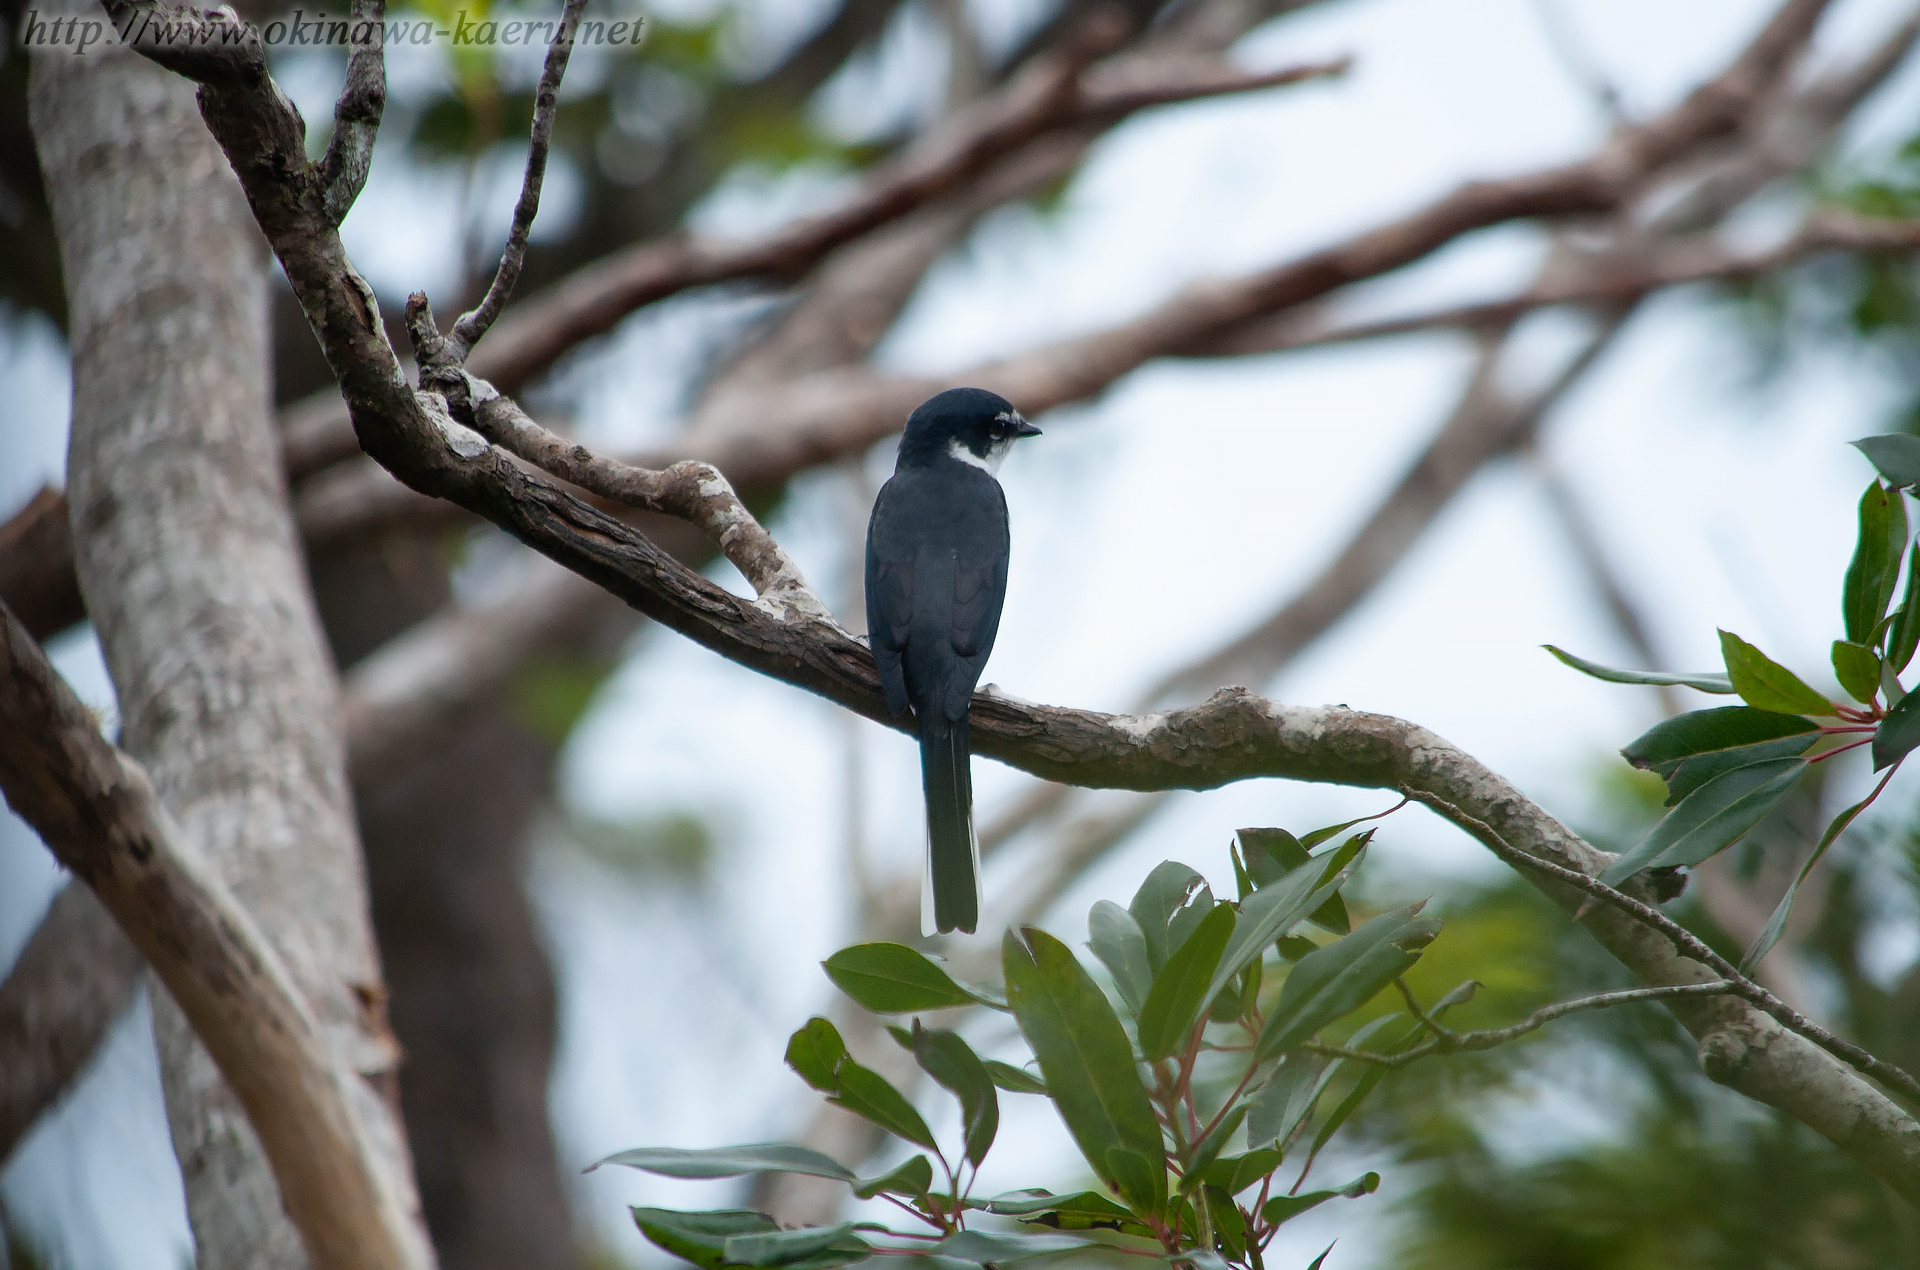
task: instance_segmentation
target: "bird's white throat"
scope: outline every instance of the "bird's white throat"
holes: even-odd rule
[[[975,453],[962,441],[957,438],[949,441],[949,454],[955,459],[996,475],[1013,442],[1012,438],[995,442],[990,445],[987,456],[983,458]]]

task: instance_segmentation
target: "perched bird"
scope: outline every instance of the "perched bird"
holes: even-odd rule
[[[868,529],[865,593],[870,642],[890,710],[898,716],[912,706],[918,727],[928,832],[922,911],[924,933],[976,930],[979,909],[978,850],[972,821],[968,704],[995,640],[1007,584],[1009,539],[1006,503],[994,473],[1014,440],[1040,434],[1004,398],[982,389],[958,388],[939,393],[914,410],[906,423],[894,474],[879,491]]]

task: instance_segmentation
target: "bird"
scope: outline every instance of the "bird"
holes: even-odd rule
[[[928,836],[922,892],[922,933],[974,932],[979,920],[979,861],[973,824],[968,703],[995,642],[1006,591],[1010,545],[1006,500],[995,474],[1014,441],[1041,434],[1004,397],[979,388],[953,388],[935,395],[914,410],[905,424],[894,473],[878,492],[869,521],[864,583],[869,639],[889,710],[896,718],[912,708],[919,743]]]

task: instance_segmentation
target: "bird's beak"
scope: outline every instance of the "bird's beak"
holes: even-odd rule
[[[1013,437],[1018,438],[1033,437],[1042,435],[1042,431],[1017,414],[1014,419],[1014,425]]]

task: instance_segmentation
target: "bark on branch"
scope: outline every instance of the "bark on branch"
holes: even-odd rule
[[[270,943],[216,879],[159,804],[143,768],[102,739],[95,721],[12,614],[0,607],[0,791],[64,864],[99,897],[184,1011],[244,1106],[273,1166],[287,1210],[303,1237],[314,1266],[331,1270],[418,1270],[432,1262],[402,1201],[382,1185],[380,1169],[355,1117],[346,1083],[358,1078],[330,1062],[319,1029]]]
[[[297,117],[268,80],[209,73],[201,102],[340,378],[363,448],[414,489],[458,503],[678,632],[732,659],[890,725],[869,651],[830,622],[789,610],[779,615],[726,591],[671,559],[636,529],[582,501],[434,407],[437,395],[409,390],[377,320],[370,292],[352,271],[335,235],[299,199]],[[1127,789],[1210,788],[1248,777],[1267,776],[1420,792],[1456,814],[1463,828],[1482,826],[1529,856],[1590,877],[1607,859],[1485,767],[1424,729],[1386,716],[1284,706],[1242,691],[1224,690],[1197,707],[1132,718],[1033,705],[996,693],[977,696],[973,705],[975,749],[1027,771],[1066,783]],[[1664,118],[1617,139],[1592,161],[1516,182],[1470,187],[1437,205],[1433,222],[1389,227],[1363,239],[1362,266],[1410,260],[1477,221],[1609,207],[1649,170],[1698,140],[1736,129],[1753,97],[1771,83],[1825,6],[1817,0],[1790,0],[1731,70]],[[1698,1038],[1709,1074],[1805,1122],[1853,1155],[1909,1199],[1920,1203],[1920,1123],[1826,1052],[1742,999],[1717,997],[1672,1005]],[[1203,331],[1246,315],[1247,305],[1294,303],[1347,281],[1354,257],[1320,252],[1226,295],[1196,296]],[[1586,919],[1597,939],[1650,986],[1713,982],[1718,976],[1633,916],[1607,908]],[[1177,349],[1160,337],[1122,340],[1121,361]],[[1580,894],[1553,880],[1536,881],[1570,908]]]

